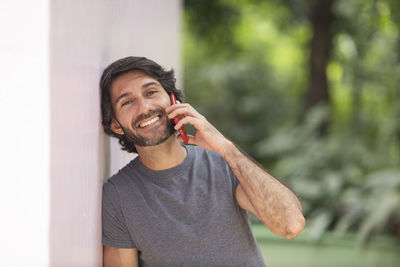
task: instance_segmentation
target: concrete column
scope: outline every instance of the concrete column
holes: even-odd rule
[[[0,226],[0,237],[1,265],[8,266],[102,266],[101,227],[101,188],[103,181],[133,158],[133,154],[120,151],[119,146],[103,134],[100,119],[98,82],[103,69],[114,60],[130,55],[146,56],[168,67],[173,67],[179,75],[179,44],[181,4],[179,0],[164,1],[160,0],[83,0],[79,1],[43,0],[32,1],[24,0],[2,0],[0,4],[0,119],[2,126],[0,133],[0,157],[1,161],[0,176],[0,208],[2,215]]]

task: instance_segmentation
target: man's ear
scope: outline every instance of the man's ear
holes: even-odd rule
[[[113,118],[110,126],[111,131],[112,131],[117,134],[122,135],[124,135],[124,132],[120,125],[118,121],[114,119]]]

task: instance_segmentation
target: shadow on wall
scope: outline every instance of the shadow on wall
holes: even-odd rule
[[[99,0],[85,0],[72,3],[65,1],[50,1],[50,100],[50,132],[51,136],[50,161],[50,228],[49,232],[50,254],[50,266],[102,266],[101,225],[101,192],[103,181],[135,156],[121,151],[118,144],[104,135],[101,122],[98,84],[103,68],[114,60],[130,55],[146,56],[164,65],[168,68],[174,67],[179,75],[180,14],[182,2],[177,0],[172,1],[154,0],[145,1],[135,0],[117,0],[113,1]],[[148,20],[148,14],[157,19]]]
[[[103,134],[100,117],[98,84],[104,59],[103,34],[106,34],[105,21],[106,7],[105,2],[83,1],[72,4],[59,1],[51,1],[50,32],[50,125],[51,144],[50,157],[50,198],[49,247],[50,266],[102,266],[101,225],[101,190],[104,179],[109,176],[109,138]],[[95,18],[89,14],[98,14]]]

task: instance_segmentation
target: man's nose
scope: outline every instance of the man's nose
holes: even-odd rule
[[[137,101],[137,106],[136,104],[137,110],[136,114],[147,114],[151,109],[151,104],[149,100],[144,98],[139,98]]]

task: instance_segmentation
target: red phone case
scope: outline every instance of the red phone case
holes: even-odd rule
[[[182,127],[178,129],[178,131],[180,134],[184,143],[188,143],[188,138],[183,128],[184,127]],[[170,93],[170,97],[171,105],[176,104],[176,98],[174,94],[172,93]],[[179,119],[177,116],[173,118],[173,119],[176,125],[179,121]]]

